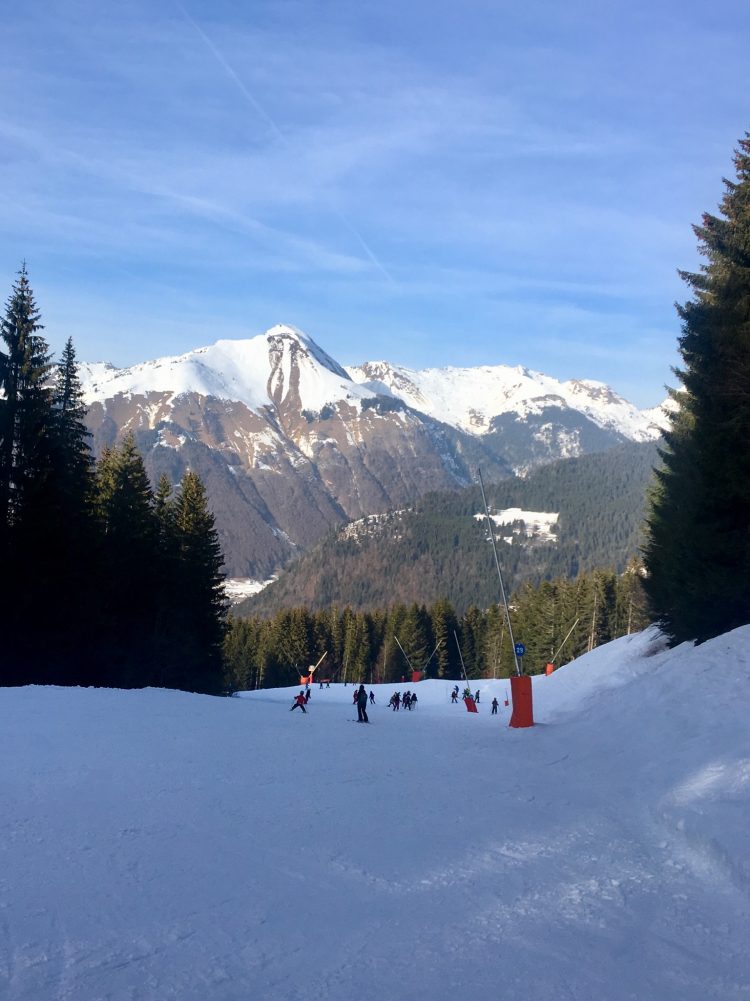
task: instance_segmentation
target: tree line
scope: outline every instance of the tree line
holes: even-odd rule
[[[153,490],[132,435],[94,460],[85,423],[86,412],[72,339],[68,339],[58,364],[53,364],[25,264],[14,283],[2,320],[0,348],[0,560],[2,568],[2,600],[0,604],[0,685],[45,684],[138,687],[151,685],[206,692],[219,691],[223,683],[222,646],[226,623],[221,551],[203,484],[195,473],[187,472],[175,491],[165,476]]]
[[[226,684],[231,691],[293,685],[325,654],[315,678],[372,683],[412,681],[412,670],[424,671],[424,677],[458,679],[466,675],[469,679],[509,677],[516,669],[504,609],[497,603],[483,609],[470,605],[461,616],[446,598],[429,604],[398,604],[372,611],[355,611],[351,607],[311,610],[305,607],[283,610],[268,618],[231,618],[225,642]],[[558,667],[603,643],[646,627],[650,621],[644,593],[642,566],[634,559],[621,575],[612,570],[596,570],[573,579],[560,578],[537,585],[523,584],[508,601],[515,642],[523,642],[527,650],[520,665],[526,673],[541,673],[551,660]]]

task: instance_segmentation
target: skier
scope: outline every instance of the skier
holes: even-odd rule
[[[456,684],[453,690],[453,691],[457,699],[459,692],[459,686],[457,685]]]
[[[357,693],[356,699],[358,714],[358,721],[361,722],[369,723],[369,721],[366,710],[368,700],[368,696],[365,688],[363,684],[361,684]]]
[[[417,697],[416,693],[412,693],[411,698],[410,709],[414,708],[416,705],[417,701]]]
[[[306,706],[309,702],[311,697],[311,692],[309,688],[307,688],[305,692],[304,698]]]
[[[457,704],[458,700],[458,692],[457,688],[451,691],[451,701],[452,703]]]
[[[491,704],[492,708],[491,710],[491,714],[494,715],[498,713],[498,707],[499,703],[496,697],[494,697]]]
[[[374,692],[371,690],[369,694],[369,700],[371,705],[375,705],[375,699]]]
[[[358,699],[358,691],[355,687],[353,694],[353,705],[357,705]]]
[[[306,713],[305,705],[306,701],[304,691],[301,690],[299,694],[295,699],[291,708],[290,709],[292,712],[295,708],[300,707],[303,713]]]

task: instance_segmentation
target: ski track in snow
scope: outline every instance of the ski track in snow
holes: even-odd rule
[[[750,843],[746,831],[750,790],[750,759],[747,752],[748,627],[699,647],[665,651],[654,631],[615,642],[534,683],[536,728],[509,730],[505,681],[478,681],[483,696],[476,717],[448,701],[452,682],[421,682],[417,710],[394,713],[384,705],[395,686],[374,686],[373,727],[350,727],[352,687],[313,688],[307,716],[287,711],[296,687],[218,699],[154,690],[134,692],[29,688],[0,690],[0,997],[9,1001],[304,1001],[493,999],[520,996],[529,1001],[746,1001],[750,994]],[[488,714],[493,693],[502,705],[498,720]]]

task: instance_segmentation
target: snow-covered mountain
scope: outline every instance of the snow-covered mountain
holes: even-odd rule
[[[449,367],[414,370],[379,361],[348,368],[348,372],[356,382],[366,384],[372,391],[393,395],[410,406],[470,433],[483,435],[491,432],[498,416],[511,415],[522,420],[554,407],[578,412],[602,428],[622,435],[634,441],[647,441],[658,437],[664,424],[660,408],[641,411],[618,395],[605,384],[590,380],[572,380],[564,382],[523,367],[487,366],[468,368]]]
[[[222,340],[179,356],[162,358],[121,369],[106,363],[81,365],[81,376],[87,403],[109,399],[119,394],[136,395],[167,392],[173,397],[188,394],[237,402],[256,412],[265,407],[293,402],[299,410],[319,411],[327,404],[348,400],[356,407],[363,399],[374,395],[370,388],[357,386],[344,369],[302,332],[291,326],[277,324],[262,335],[243,340]]]
[[[535,728],[509,729],[508,681],[475,680],[482,695],[477,715],[449,702],[453,679],[418,682],[418,709],[393,713],[386,706],[395,685],[375,685],[369,725],[352,723],[352,686],[314,687],[306,716],[288,711],[295,689],[263,690],[223,699],[171,691],[38,687],[0,689],[0,785],[2,789],[0,995],[6,1001],[240,1001],[382,1001],[498,1001],[740,1001],[749,997],[750,771],[747,734],[750,626],[702,644],[667,650],[655,630],[617,640],[533,682]],[[489,714],[493,696],[499,701],[499,716]]]
[[[121,394],[132,395],[167,391],[174,397],[187,393],[239,402],[253,410],[292,401],[302,411],[316,413],[343,400],[360,410],[363,401],[380,395],[400,400],[411,408],[474,436],[490,433],[496,418],[509,413],[522,420],[554,406],[576,411],[603,428],[635,441],[653,440],[665,425],[661,406],[641,411],[604,384],[590,380],[571,380],[564,382],[526,368],[498,365],[467,368],[448,367],[413,370],[384,361],[367,362],[344,369],[303,332],[281,323],[259,336],[243,340],[223,340],[180,356],[163,358],[120,370],[107,363],[83,364],[80,371],[88,404]]]
[[[207,483],[230,575],[267,577],[295,551],[308,546],[335,524],[409,503],[426,491],[467,485],[479,464],[491,480],[558,458],[603,450],[625,440],[642,441],[659,434],[651,414],[642,413],[599,382],[561,382],[539,373],[502,366],[414,371],[374,361],[347,370],[303,333],[291,326],[279,325],[254,338],[220,341],[177,357],[163,358],[119,370],[108,363],[81,364],[81,374],[96,450],[133,430],[153,478],[165,473],[176,483],[187,466],[197,470]]]

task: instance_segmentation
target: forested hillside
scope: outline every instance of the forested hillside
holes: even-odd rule
[[[472,603],[484,608],[497,599],[497,587],[486,523],[473,517],[482,511],[481,493],[477,486],[456,492],[428,494],[412,509],[364,519],[335,531],[297,561],[277,582],[235,608],[235,615],[269,615],[283,608],[303,606],[315,609],[337,604],[362,610],[386,606],[394,602],[427,603],[446,597],[460,614]],[[498,540],[500,557],[509,590],[526,581],[536,582],[557,577],[575,577],[579,572],[607,566],[620,571],[639,549],[646,491],[658,458],[655,444],[625,444],[607,452],[561,461],[536,470],[526,477],[507,480],[486,487],[491,512],[516,507],[529,511],[559,513],[553,542],[515,534],[511,543]]]

